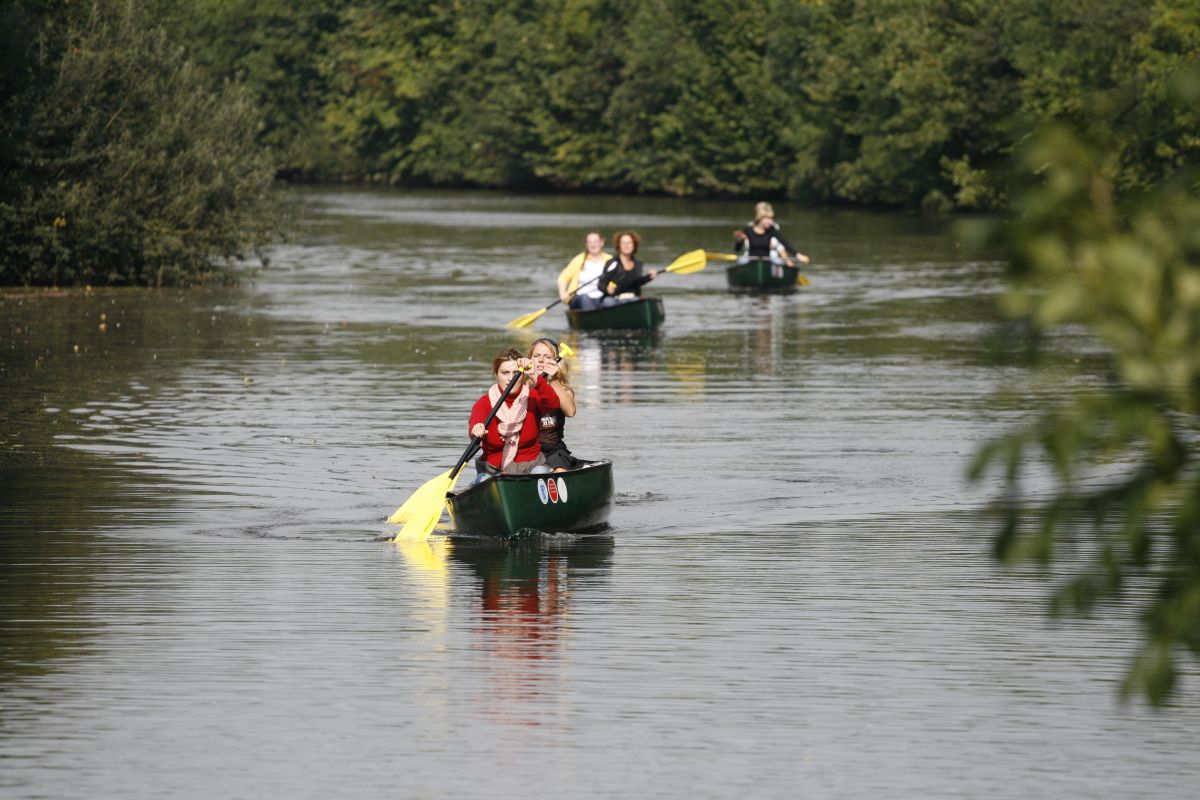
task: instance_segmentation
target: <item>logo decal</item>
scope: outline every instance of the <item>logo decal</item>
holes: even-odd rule
[[[546,483],[544,479],[539,479],[537,485],[537,489],[540,501],[544,505],[548,503],[548,491]]]
[[[568,499],[568,493],[565,481],[561,477],[557,479],[557,487],[561,502],[566,503]]]
[[[549,493],[549,498],[551,502],[556,503],[558,502],[558,488],[554,479],[550,479],[545,483]]]

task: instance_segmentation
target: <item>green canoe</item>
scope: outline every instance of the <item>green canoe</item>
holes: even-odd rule
[[[661,297],[643,297],[638,299],[588,311],[572,309],[565,311],[571,328],[584,331],[609,329],[652,329],[660,325],[665,318],[665,313]]]
[[[775,264],[768,260],[755,259],[743,264],[736,264],[727,268],[726,275],[729,288],[737,290],[786,292],[795,291],[800,273],[800,268],[781,264]]]
[[[606,522],[612,504],[613,486],[611,461],[596,461],[566,472],[531,475],[501,475],[447,496],[451,519],[457,532],[487,535],[509,536],[523,529],[533,529],[545,532],[581,532],[597,528]]]

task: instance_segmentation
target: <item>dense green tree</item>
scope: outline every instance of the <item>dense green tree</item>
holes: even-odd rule
[[[154,18],[175,41],[186,45],[188,57],[209,76],[216,88],[233,79],[251,92],[260,111],[258,139],[271,150],[279,174],[294,179],[335,179],[347,170],[323,127],[323,114],[330,91],[326,78],[331,49],[337,41],[345,14],[356,4],[344,0],[145,0]]]
[[[1200,53],[1200,10],[1192,0],[1015,0],[1005,5],[977,0],[498,0],[415,3],[390,0],[0,0],[7,24],[0,34],[0,228],[4,281],[112,280],[192,280],[214,256],[228,257],[266,239],[254,221],[231,211],[263,200],[262,179],[270,173],[292,179],[768,197],[789,195],[802,201],[942,210],[1002,209],[1008,201],[1003,178],[1015,142],[1038,120],[1081,121],[1101,91],[1112,133],[1112,182],[1120,193],[1152,187],[1197,159],[1200,106],[1170,103],[1178,68]],[[67,51],[67,30],[91,31],[88,47]]]
[[[146,25],[135,2],[112,5],[96,4],[65,25],[62,40],[48,42],[39,51],[30,85],[36,89],[23,109],[26,128],[9,155],[0,203],[0,283],[64,284],[87,283],[155,285],[198,282],[225,274],[225,265],[271,240],[274,230],[271,163],[253,141],[258,115],[249,96],[228,83],[216,91],[161,29]]]
[[[669,0],[640,3],[620,44],[624,57],[621,79],[604,118],[612,146],[609,171],[634,188],[680,195],[703,193],[779,193],[786,179],[787,151],[779,141],[787,95],[772,82],[767,46],[770,19],[766,3],[721,0],[700,4]]]

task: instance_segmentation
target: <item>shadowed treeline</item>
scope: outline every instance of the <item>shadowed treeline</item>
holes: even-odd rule
[[[1197,48],[1200,24],[1192,3],[1110,0],[1049,4],[1027,0],[1001,4],[958,0],[823,1],[733,0],[546,0],[536,3],[501,0],[431,3],[206,0],[192,3],[160,2],[163,17],[215,75],[238,75],[257,94],[268,119],[263,139],[279,149],[279,168],[290,175],[402,183],[647,192],[683,195],[789,195],[809,202],[972,210],[1003,205],[1005,196],[996,179],[1024,120],[1069,117],[1090,106],[1093,94],[1134,82],[1138,91],[1126,112],[1144,123],[1121,142],[1122,183],[1140,186],[1169,170],[1194,147],[1195,114],[1163,114],[1167,76]]]
[[[1101,124],[1114,128],[1114,184],[1120,191],[1144,189],[1195,157],[1198,112],[1169,103],[1171,77],[1198,51],[1200,14],[1185,0],[1092,0],[1052,5],[1029,0],[1001,4],[956,0],[853,1],[683,0],[479,0],[426,4],[336,0],[99,0],[75,4],[7,0],[0,85],[5,89],[0,127],[0,283],[186,284],[230,277],[229,267],[271,241],[279,227],[269,194],[271,174],[304,180],[709,196],[788,196],[806,203],[949,210],[1005,208],[1010,154],[1031,125],[1050,120],[1079,120],[1102,98],[1121,95]]]

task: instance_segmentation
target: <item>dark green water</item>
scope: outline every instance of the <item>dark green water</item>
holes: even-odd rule
[[[720,263],[692,276],[664,275],[646,290],[664,297],[668,319],[656,337],[574,336],[557,308],[524,333],[503,324],[554,299],[553,279],[589,228],[639,230],[650,267],[696,248],[724,250],[748,206],[653,199],[518,197],[491,193],[310,193],[303,235],[277,251],[272,266],[236,290],[3,292],[0,315],[0,795],[19,798],[596,796],[659,797],[1188,797],[1199,779],[1200,716],[1191,675],[1179,705],[1160,715],[1115,702],[1117,684],[1137,638],[1125,606],[1100,619],[1051,625],[1042,614],[1048,585],[1035,575],[1003,573],[988,557],[991,531],[981,511],[995,486],[967,486],[962,478],[974,448],[1062,389],[995,361],[989,332],[1002,266],[964,257],[947,223],[905,216],[777,211],[790,239],[813,257],[812,286],[790,297],[729,294]],[[609,531],[596,537],[544,537],[511,546],[435,535],[428,544],[392,544],[384,518],[417,486],[452,465],[464,446],[468,408],[487,387],[492,354],[543,333],[565,337],[580,352],[571,366],[581,408],[566,432],[576,454],[613,459],[618,493]],[[1077,342],[1062,341],[1059,371],[1085,381],[1094,357]]]

